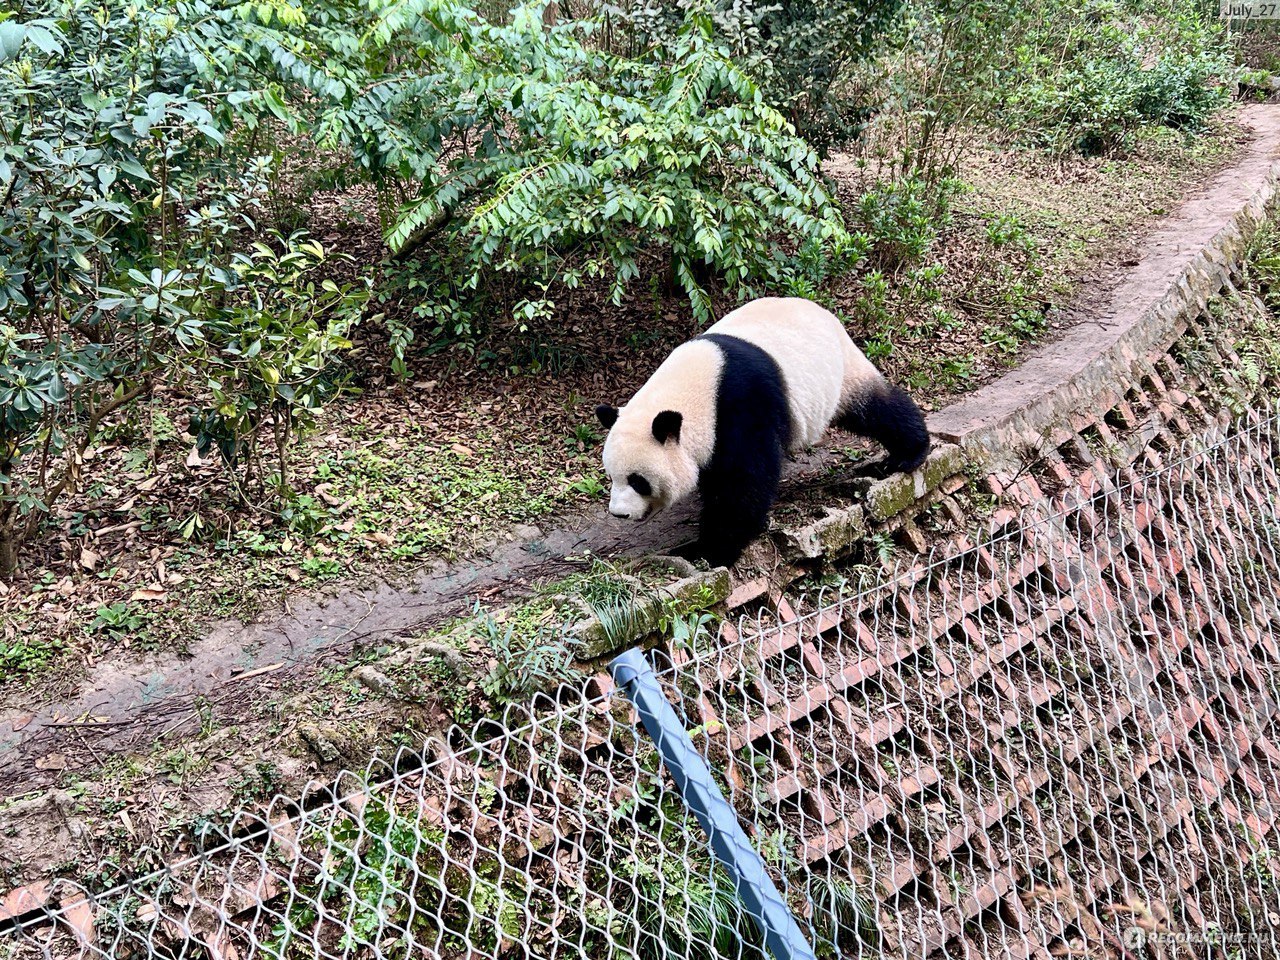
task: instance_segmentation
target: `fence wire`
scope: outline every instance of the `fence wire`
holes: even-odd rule
[[[883,582],[847,584],[810,594],[688,644],[654,649],[663,684],[820,957],[1280,957],[1280,729],[1280,497],[1278,419],[1270,413],[1165,454],[1165,466],[1125,483],[1095,479],[1053,517],[997,512],[980,541],[955,540]],[[276,802],[234,820],[231,841],[146,878],[100,894],[60,881],[54,906],[31,911],[0,935],[6,957],[208,958],[653,958],[764,957],[759,930],[743,912],[623,697],[599,677],[499,726],[490,722],[398,759],[396,770],[344,776],[328,798]]]

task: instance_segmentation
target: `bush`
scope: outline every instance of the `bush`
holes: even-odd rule
[[[263,260],[236,254],[256,232],[254,218],[271,183],[271,166],[228,138],[232,130],[253,131],[279,98],[255,71],[274,29],[243,19],[241,12],[194,1],[175,8],[164,2],[42,0],[24,5],[22,20],[0,13],[0,308],[6,320],[0,327],[0,573],[14,570],[20,549],[58,498],[78,486],[83,457],[105,425],[162,380],[179,387],[183,372],[194,374],[186,385],[212,412],[227,408],[225,372],[236,340],[227,326],[267,315],[245,298],[254,293],[265,303],[264,283],[281,283],[279,340],[266,351],[274,357],[290,339],[308,367],[318,362],[314,309],[335,298],[334,292],[290,289],[285,277],[262,278]],[[291,369],[283,365],[271,392],[277,399],[290,385]],[[288,8],[264,7],[264,15],[289,28]],[[289,270],[298,251],[289,249],[273,268]],[[234,381],[243,385],[249,356],[240,356]],[[204,380],[206,363],[224,368]],[[259,392],[258,404],[280,405]],[[311,319],[297,323],[299,309]]]
[[[911,175],[901,180],[879,182],[857,199],[852,216],[869,238],[869,261],[879,270],[894,273],[904,267],[917,265],[925,259],[938,236],[951,220],[951,196],[955,189],[954,181],[935,186]]]
[[[507,25],[491,24],[454,0],[415,0],[387,10],[373,32],[397,57],[405,72],[388,80],[387,113],[402,124],[401,134],[379,159],[386,174],[411,143],[419,194],[398,213],[387,235],[390,248],[426,260],[438,276],[459,278],[455,288],[473,296],[502,274],[514,275],[525,296],[513,312],[525,322],[549,310],[554,286],[572,288],[595,276],[608,279],[615,302],[641,270],[641,256],[661,252],[669,264],[671,279],[689,298],[700,320],[711,316],[705,280],[713,272],[741,295],[857,255],[858,245],[844,227],[819,178],[818,158],[713,35],[711,21],[692,13],[669,47],[655,47],[634,58],[614,55],[591,43],[596,24],[577,22],[546,28],[541,4],[518,7]],[[424,110],[423,91],[432,90],[432,110]]]
[[[856,79],[859,66],[882,50],[884,38],[901,15],[906,0],[857,0],[835,4],[822,0],[797,0],[780,4],[762,5],[761,28],[766,41],[761,54],[770,66],[766,78],[768,92],[782,103],[799,132],[823,155],[859,137],[868,119],[881,104],[869,101]]]
[[[772,0],[716,0],[703,6],[733,53],[734,59],[759,82],[766,98],[784,111],[799,133],[821,156],[858,138],[876,106],[858,82],[861,66],[884,49],[885,38],[906,5],[906,0],[849,0],[841,3],[801,0],[781,4]],[[669,2],[657,5],[646,5],[624,13],[629,49],[637,49],[636,34],[646,43],[667,44],[677,31],[688,3]]]
[[[1004,102],[1012,126],[1051,150],[1097,153],[1129,149],[1138,130],[1147,125],[1196,128],[1229,98],[1233,71],[1225,33],[1217,21],[1203,14],[1196,0],[1173,0],[1167,13],[1155,19],[1138,0],[1042,0],[1024,14],[1020,44],[1016,47],[1012,70],[1018,82],[1009,86]]]
[[[254,241],[249,252],[233,255],[226,288],[215,287],[219,302],[203,305],[200,333],[182,358],[183,372],[206,389],[210,405],[196,413],[191,431],[202,454],[214,444],[228,464],[242,467],[252,480],[265,480],[258,458],[258,437],[268,429],[276,459],[272,486],[281,494],[289,491],[288,452],[297,433],[313,424],[316,412],[338,391],[340,383],[333,375],[333,355],[352,346],[346,335],[356,323],[368,293],[369,281],[341,285],[322,275],[332,259],[319,244],[300,233],[288,238],[276,237],[274,245]]]
[[[1042,0],[1014,5],[990,0],[906,0],[876,41],[872,56],[861,59],[846,84],[874,113],[875,134],[866,145],[878,161],[877,175],[888,180],[921,180],[930,188],[941,188],[953,176],[975,127],[1015,136],[1057,152],[1076,150],[1091,153],[1128,149],[1140,128],[1157,125],[1194,129],[1227,100],[1232,72],[1226,37],[1218,21],[1202,12],[1198,0],[1172,0],[1157,12],[1135,0]]]

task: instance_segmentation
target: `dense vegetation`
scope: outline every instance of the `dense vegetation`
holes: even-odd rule
[[[300,516],[288,455],[298,435],[372,363],[407,377],[416,357],[454,350],[459,364],[476,363],[486,338],[518,339],[560,322],[566,293],[589,286],[615,306],[636,295],[676,291],[696,319],[709,320],[716,300],[786,290],[820,298],[834,277],[861,283],[860,316],[889,311],[895,287],[930,294],[943,268],[928,253],[950,215],[959,161],[975,130],[1051,153],[1124,153],[1146,127],[1197,128],[1230,95],[1235,64],[1221,25],[1190,0],[1168,0],[1157,10],[1133,0],[1036,0],[1023,4],[945,0],[856,0],[847,4],[734,0],[578,9],[459,0],[333,0],[239,3],[216,0],[23,0],[0,14],[0,571],[11,575],[59,502],[89,481],[92,449],[121,424],[145,422],[151,445],[187,431],[197,453],[222,458],[233,498],[286,524]],[[374,190],[383,245],[378,257],[357,262],[311,237],[298,197],[333,187]],[[870,171],[861,195],[838,202],[820,169],[820,157],[852,148]],[[1041,329],[1024,296],[1011,294],[995,335],[1021,341]],[[199,516],[170,518],[173,537],[202,536]],[[992,244],[1017,242],[1016,223],[991,224]],[[353,341],[384,346],[350,357]]]

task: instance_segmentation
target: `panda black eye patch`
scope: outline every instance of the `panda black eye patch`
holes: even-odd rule
[[[638,495],[646,497],[652,495],[652,488],[649,482],[642,475],[635,473],[628,474],[627,483]]]

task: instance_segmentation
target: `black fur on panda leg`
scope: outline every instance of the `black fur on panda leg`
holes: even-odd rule
[[[774,496],[764,496],[762,491],[712,492],[703,487],[703,504],[700,520],[698,551],[711,567],[732,567],[740,558],[746,547],[767,528],[769,511],[773,503]]]
[[[704,500],[698,531],[698,551],[712,567],[733,567],[750,542],[769,528],[769,513],[778,497],[778,483],[782,478],[782,458],[786,443],[786,420],[778,421],[777,417],[753,424],[750,433],[738,433],[740,416],[727,419],[734,428],[721,436],[726,442],[717,445],[716,454],[698,479],[698,488]],[[757,405],[745,410],[760,410]]]
[[[928,456],[931,445],[923,414],[908,394],[901,387],[885,382],[839,417],[836,424],[842,428],[875,440],[886,448],[886,457],[871,466],[874,472],[883,476],[898,472],[910,472],[918,468]]]
[[[747,545],[767,529],[768,515],[777,497],[784,455],[790,440],[790,423],[785,388],[777,362],[758,347],[732,336],[705,333],[701,338],[719,346],[725,359],[717,394],[715,447],[710,461],[702,471],[698,481],[703,503],[698,552],[713,566],[733,566]]]

